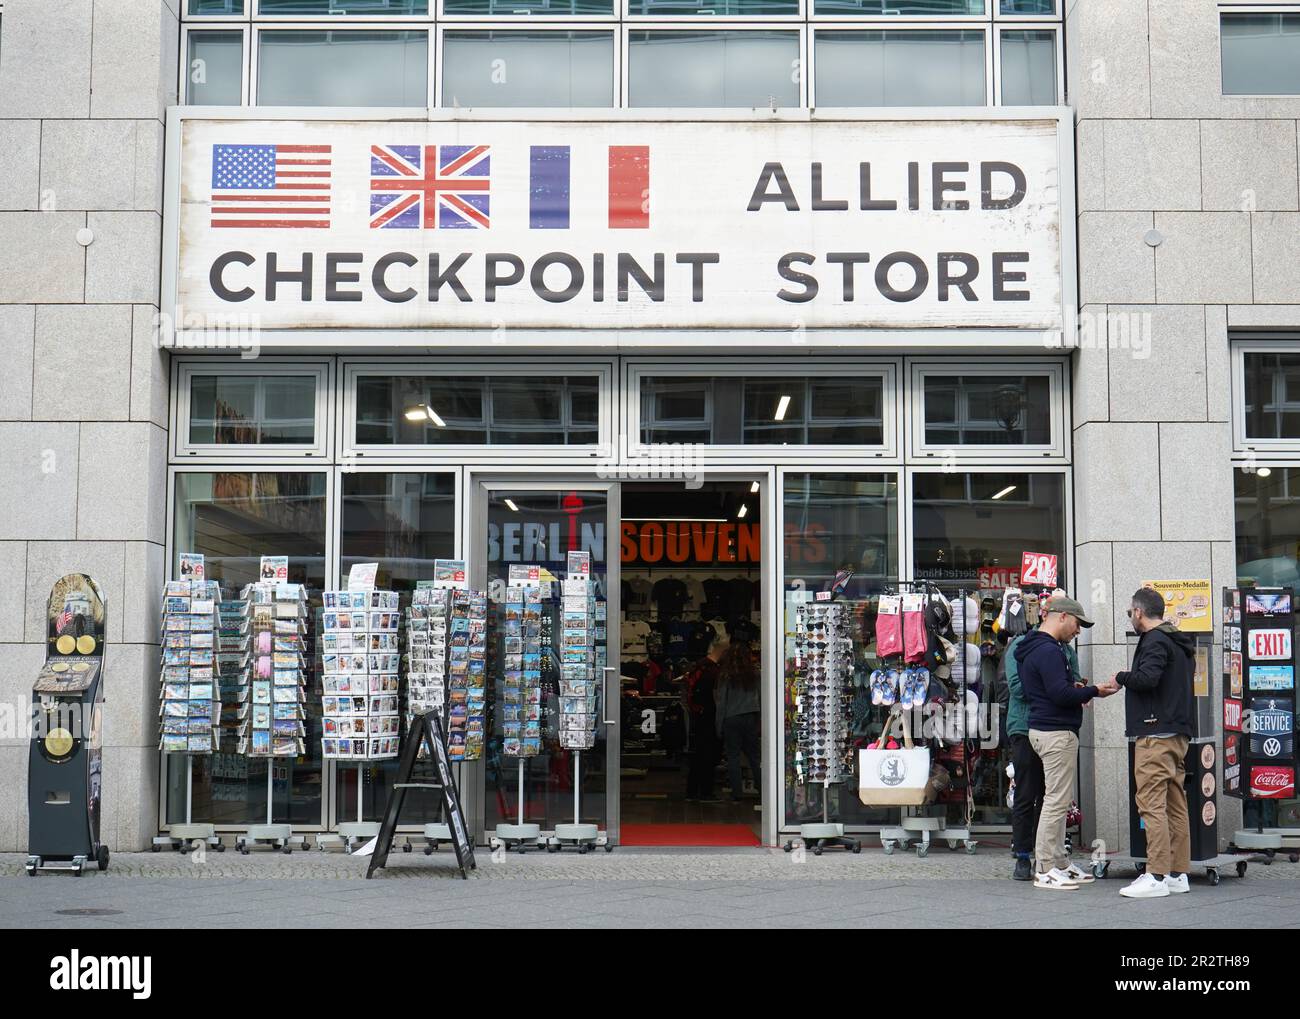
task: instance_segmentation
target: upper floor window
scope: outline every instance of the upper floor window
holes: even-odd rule
[[[1300,95],[1300,10],[1291,12],[1224,12],[1220,13],[1222,77],[1222,90],[1224,95]]]

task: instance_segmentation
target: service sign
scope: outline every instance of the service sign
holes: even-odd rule
[[[994,328],[1039,331],[1061,331],[1072,293],[1063,286],[1063,249],[1074,247],[1068,196],[1063,200],[1062,152],[1072,153],[1069,124],[1055,117],[1006,119],[972,110],[967,119],[904,120],[742,116],[699,121],[607,120],[508,121],[464,118],[402,121],[200,120],[187,111],[181,123],[178,190],[169,231],[176,249],[171,311],[181,327],[243,316],[263,329],[747,328],[792,331],[852,328]]]

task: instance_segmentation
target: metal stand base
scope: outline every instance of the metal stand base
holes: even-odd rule
[[[294,847],[302,848],[305,844],[305,836],[293,836],[291,824],[263,824],[250,826],[247,832],[236,838],[236,849],[242,854],[247,856],[252,848],[262,846],[277,849],[286,854],[291,853]]]
[[[537,846],[541,831],[540,825],[531,823],[522,824],[498,824],[495,830],[494,836],[489,843],[492,848],[505,847],[508,852],[512,847],[522,854],[531,846]]]
[[[322,833],[316,836],[316,848],[321,851],[331,848],[341,847],[345,853],[351,854],[359,843],[374,837],[378,834],[380,826],[378,822],[345,822],[338,825],[336,833]]]
[[[185,852],[195,847],[199,843],[203,843],[218,852],[224,852],[226,847],[216,833],[213,824],[197,823],[187,824],[174,824],[167,834],[156,836],[152,839],[151,851],[159,852],[163,849]]]
[[[855,854],[861,851],[861,840],[845,836],[843,823],[819,822],[800,825],[799,839],[804,848],[811,848],[814,855],[820,856],[826,848],[840,848],[848,850]],[[788,840],[783,847],[785,852],[793,852],[794,840]]]
[[[972,838],[969,829],[964,827],[948,827],[945,817],[903,816],[899,827],[884,828],[880,834],[882,846],[886,855],[892,855],[897,845],[907,850],[910,842],[917,842],[916,851],[918,858],[927,858],[932,841],[946,841],[950,850],[956,850],[959,844],[964,844],[966,853],[974,855],[978,842]]]
[[[452,843],[452,837],[449,824],[441,823],[429,823],[424,826],[423,835],[408,839],[404,851],[410,852],[413,844],[417,838],[423,843],[425,855],[430,855],[443,845]]]
[[[612,852],[613,846],[609,843],[606,835],[600,831],[597,825],[584,823],[556,824],[554,833],[547,843],[547,852],[557,852],[568,846],[572,846],[584,854],[597,847],[603,847],[606,852]]]
[[[1193,867],[1204,867],[1208,882],[1214,887],[1220,883],[1221,870],[1234,867],[1236,874],[1240,879],[1246,875],[1249,859],[1246,855],[1228,853],[1205,859],[1191,860]],[[1107,878],[1110,866],[1115,863],[1131,864],[1139,876],[1146,871],[1146,858],[1127,856],[1119,856],[1092,863],[1091,868],[1094,877],[1100,879]],[[1271,862],[1271,855],[1262,860],[1266,865]]]

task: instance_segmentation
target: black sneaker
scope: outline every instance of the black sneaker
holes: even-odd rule
[[[1032,880],[1031,865],[1029,858],[1017,858],[1013,875],[1013,879],[1019,881],[1028,881]]]

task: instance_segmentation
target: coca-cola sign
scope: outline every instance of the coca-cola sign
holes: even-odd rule
[[[1295,788],[1294,769],[1289,767],[1263,766],[1255,766],[1250,769],[1250,793],[1253,798],[1289,799],[1293,797]]]
[[[1249,656],[1252,661],[1288,659],[1292,657],[1291,629],[1256,629],[1249,632],[1248,649]]]

